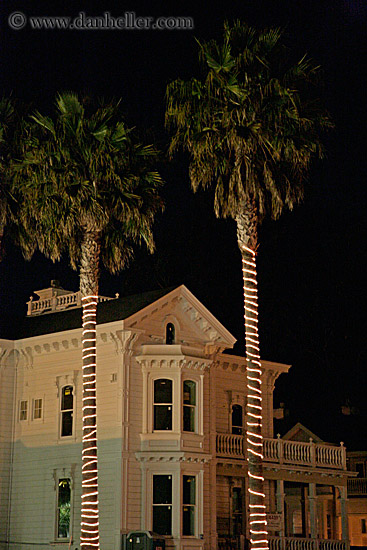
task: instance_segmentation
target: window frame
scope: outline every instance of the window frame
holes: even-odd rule
[[[152,433],[169,433],[174,431],[174,389],[175,391],[174,384],[174,379],[167,377],[159,376],[152,379],[152,422],[151,429]],[[171,417],[171,429],[155,429],[155,408],[158,407],[165,407],[163,406],[170,407]],[[156,398],[155,391],[155,384],[160,380],[165,380],[171,382],[171,402],[156,402],[155,399]]]
[[[197,473],[183,471],[181,473],[181,477],[180,481],[181,485],[181,529],[181,536],[185,538],[196,538],[198,534],[198,487],[199,481]],[[194,479],[195,485],[195,491],[194,496],[195,500],[194,504],[184,502],[184,479],[189,477]],[[184,507],[189,507],[193,509],[194,525],[193,534],[184,534]]]
[[[28,404],[29,403],[28,399],[26,400],[20,400],[19,405],[19,420],[20,422],[24,422],[28,421],[28,413],[29,409]],[[26,405],[25,409],[22,409],[22,404],[25,403]],[[24,412],[26,413],[24,418],[22,418],[22,413]]]
[[[75,414],[75,386],[72,384],[65,384],[60,388],[59,409],[59,437],[61,440],[65,440],[74,436],[75,432],[75,422],[74,418]],[[71,409],[62,409],[63,401],[63,394],[65,389],[71,387],[72,391],[73,405]],[[66,435],[62,435],[63,427],[63,413],[69,413],[71,410],[71,416],[72,420],[71,425],[71,434]]]
[[[193,433],[197,434],[199,430],[198,429],[198,414],[199,394],[198,390],[199,388],[200,382],[186,375],[182,380],[182,397],[181,399],[182,403],[181,407],[182,413],[182,432],[187,433]],[[191,382],[195,384],[195,401],[194,405],[190,404],[185,404],[184,397],[184,386],[186,382]],[[189,408],[194,411],[194,430],[184,430],[184,420],[185,416],[184,414],[185,408]]]
[[[59,476],[56,481],[56,489],[55,512],[55,540],[59,542],[65,542],[70,540],[73,534],[72,530],[73,524],[73,483],[71,477],[65,477]],[[70,499],[70,503],[69,501],[70,507],[69,518],[68,535],[65,537],[59,537],[59,515],[60,507],[59,503],[60,487],[60,482],[63,480],[69,480]]]
[[[231,405],[230,415],[231,427],[231,434],[234,435],[244,435],[244,406],[237,402],[233,402]],[[233,424],[233,411],[234,407],[240,407],[241,409],[241,418],[242,422],[241,426],[237,425],[238,424]],[[241,432],[239,433],[233,431],[233,430],[235,429]]]
[[[34,400],[33,398],[32,416],[32,420],[37,421],[42,420],[43,418],[43,398],[35,398]],[[40,407],[36,407],[36,402],[40,403]],[[36,412],[37,410],[37,414],[36,416]]]
[[[151,479],[151,530],[163,536],[172,536],[174,515],[173,513],[174,505],[174,478],[173,473],[165,472],[152,472]],[[161,477],[163,476],[170,478],[171,484],[171,503],[154,503],[154,478]],[[168,508],[170,511],[170,533],[163,534],[154,529],[154,508]]]

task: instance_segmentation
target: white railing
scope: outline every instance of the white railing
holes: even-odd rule
[[[273,462],[283,464],[333,468],[346,470],[346,449],[342,444],[340,447],[310,442],[309,443],[276,439],[264,438],[263,445],[264,462]],[[218,457],[219,456],[235,458],[244,458],[245,454],[245,439],[243,435],[221,434],[217,434],[216,443]]]
[[[367,479],[365,478],[355,478],[353,479],[348,479],[347,484],[347,486],[348,496],[353,495],[367,495]]]
[[[349,550],[349,545],[348,541],[321,539],[316,539],[293,537],[277,537],[269,536],[269,549],[272,550]]]
[[[28,316],[33,315],[39,315],[46,312],[52,312],[59,311],[72,308],[81,307],[81,295],[79,290],[78,292],[56,296],[49,298],[41,300],[33,300],[32,296],[27,303],[28,308],[27,313]],[[115,299],[110,297],[98,296],[98,302],[103,302]]]

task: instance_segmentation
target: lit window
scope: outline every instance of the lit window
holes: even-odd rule
[[[20,410],[19,417],[20,421],[25,420],[27,420],[28,406],[28,401],[21,401],[20,404]]]
[[[36,419],[41,419],[42,417],[42,399],[35,399],[34,401],[34,405],[33,418]]]
[[[171,535],[172,531],[172,475],[153,475],[153,523],[152,528],[153,532],[163,535]]]
[[[195,422],[196,396],[196,382],[189,380],[185,380],[183,383],[183,431],[194,432],[196,431]]]
[[[185,475],[183,477],[183,489],[182,496],[183,494],[182,502],[183,506],[182,511],[182,536],[195,536],[195,518],[196,496],[196,481],[195,476]]]
[[[175,328],[173,324],[174,323],[168,323],[166,326],[166,344],[168,344],[169,345],[174,343],[175,339]]]
[[[243,410],[241,405],[236,404],[232,406],[232,434],[242,435],[243,433]]]
[[[366,520],[364,517],[362,520],[361,518],[361,532],[362,534],[366,534],[367,533],[367,529]]]
[[[66,386],[62,388],[61,409],[61,437],[70,436],[72,435],[73,427],[73,386]]]
[[[172,430],[172,380],[166,379],[159,379],[154,381],[154,430]]]
[[[58,483],[57,500],[57,538],[70,538],[70,521],[71,499],[71,486],[70,479],[65,478],[63,479],[59,479]]]

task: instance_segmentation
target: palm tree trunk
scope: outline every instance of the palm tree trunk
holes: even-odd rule
[[[81,515],[81,536],[80,543],[83,550],[99,550],[98,478],[96,408],[96,313],[98,294],[100,243],[98,231],[87,231],[86,229],[81,247],[80,286],[83,316],[83,339],[82,343],[83,361],[83,439],[82,462],[82,492]]]
[[[256,203],[250,200],[236,217],[238,245],[241,251],[244,289],[244,310],[247,366],[246,370],[247,384],[246,436],[247,444],[248,476],[250,543],[253,550],[263,550],[268,549],[264,480],[262,469],[263,455],[262,417],[261,367],[258,328],[258,306],[256,260],[258,218]]]

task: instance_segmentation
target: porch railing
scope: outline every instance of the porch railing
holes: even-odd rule
[[[295,537],[277,537],[269,536],[269,549],[272,550],[349,550],[349,542],[347,541],[336,540],[303,538]]]
[[[348,479],[347,484],[347,486],[348,496],[367,495],[367,479],[365,478],[356,478],[352,479]]]
[[[55,296],[51,298],[35,300],[34,301],[32,297],[27,303],[28,308],[27,311],[27,315],[39,315],[46,312],[53,312],[71,308],[81,307],[81,295],[79,290],[78,292]],[[104,302],[113,299],[109,297],[99,296],[98,298],[98,302]]]
[[[263,445],[264,462],[273,462],[283,464],[341,469],[346,470],[346,449],[342,444],[340,447],[323,444],[310,442],[310,443],[284,440],[279,438],[277,439],[264,438]],[[245,439],[243,435],[223,434],[217,434],[216,444],[217,452],[217,456],[243,459],[245,455]]]

